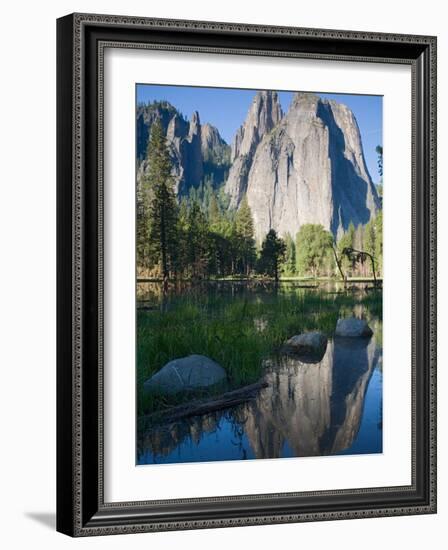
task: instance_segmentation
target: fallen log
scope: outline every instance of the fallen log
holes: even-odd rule
[[[201,415],[229,408],[251,400],[255,398],[259,390],[268,386],[268,382],[259,382],[234,390],[225,393],[206,400],[197,400],[184,404],[173,407],[165,411],[149,414],[140,418],[144,423],[157,424],[164,424],[181,420],[187,418]]]

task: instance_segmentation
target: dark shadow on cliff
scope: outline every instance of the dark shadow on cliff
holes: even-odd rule
[[[333,218],[331,224],[331,230],[335,236],[338,228],[341,224],[345,232],[348,228],[351,221],[355,226],[368,223],[370,219],[370,211],[367,207],[368,183],[356,173],[354,166],[344,155],[346,145],[344,136],[342,131],[336,123],[330,104],[319,100],[317,115],[327,127],[332,138],[329,143],[329,155],[331,163],[331,170],[333,197]]]

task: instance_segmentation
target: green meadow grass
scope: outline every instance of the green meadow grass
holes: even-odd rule
[[[306,330],[319,330],[332,337],[338,317],[351,315],[359,303],[368,316],[381,319],[382,307],[382,292],[374,291],[367,294],[345,293],[329,293],[313,291],[291,294],[265,293],[261,296],[253,295],[231,297],[218,295],[186,293],[171,299],[166,307],[152,310],[137,310],[137,412],[139,416],[151,413],[179,403],[179,396],[170,398],[154,395],[146,395],[143,391],[143,382],[165,365],[170,360],[195,353],[208,356],[220,364],[227,372],[230,389],[256,382],[261,376],[263,359],[274,353],[289,337]]]

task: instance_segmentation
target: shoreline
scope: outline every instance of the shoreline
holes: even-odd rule
[[[281,277],[276,283],[293,282],[316,283],[327,282],[338,283],[342,284],[347,283],[374,283],[375,279],[371,277],[362,278],[362,277],[347,278],[346,281],[339,278],[323,277],[312,278],[308,277]],[[173,284],[180,283],[190,283],[194,284],[203,283],[232,282],[247,282],[274,283],[276,282],[274,278],[264,278],[238,277],[232,278],[226,277],[224,278],[194,279],[184,279],[186,278],[169,280],[169,283]],[[160,278],[138,278],[136,280],[136,284],[145,283],[157,283],[162,284],[165,282]],[[375,281],[382,283],[383,279],[378,277]]]

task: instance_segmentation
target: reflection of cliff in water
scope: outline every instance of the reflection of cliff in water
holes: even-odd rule
[[[351,447],[358,434],[363,414],[365,397],[370,378],[382,352],[376,345],[374,340],[337,338],[328,343],[326,354],[320,363],[303,363],[291,356],[282,356],[267,367],[265,377],[269,386],[261,391],[255,400],[225,412],[211,414],[152,429],[145,434],[139,443],[139,455],[146,457],[140,463],[153,462],[149,459],[176,454],[176,462],[198,460],[188,456],[190,446],[181,446],[186,440],[194,444],[195,454],[204,445],[200,460],[214,460],[252,458],[274,458],[288,456],[311,456],[335,454]],[[208,448],[213,435],[213,451]]]
[[[269,386],[260,393],[256,401],[243,405],[236,413],[236,417],[245,427],[245,431],[256,458],[272,458],[281,457],[285,442],[289,445],[295,456],[320,455],[319,439],[330,425],[330,404],[332,384],[333,345],[330,341],[325,355],[321,362],[316,364],[303,363],[289,356],[280,357],[277,365],[270,367],[265,377]]]
[[[257,458],[281,457],[285,443],[291,448],[293,456],[307,456],[333,454],[349,447],[353,442],[358,432],[362,415],[365,392],[377,358],[374,351],[374,344],[363,340],[337,339],[333,342],[329,342],[326,354],[319,364],[305,364],[292,357],[285,357],[265,375],[270,386],[263,391],[255,402],[247,404],[238,411],[238,418],[245,426],[245,431]]]

